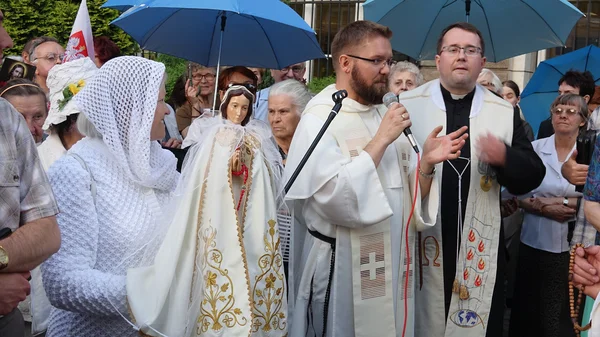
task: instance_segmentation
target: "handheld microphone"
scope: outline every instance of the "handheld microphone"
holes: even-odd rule
[[[392,104],[397,103],[399,104],[399,100],[397,95],[392,92],[389,92],[384,95],[383,100],[383,104],[387,107],[389,108]],[[409,142],[413,148],[416,153],[419,153],[419,148],[415,139],[410,129],[408,127],[403,130],[404,135],[407,137]]]

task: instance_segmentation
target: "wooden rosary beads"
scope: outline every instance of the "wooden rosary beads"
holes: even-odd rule
[[[572,249],[570,254],[569,269],[569,298],[570,314],[573,324],[576,336],[580,337],[580,332],[589,330],[591,327],[591,320],[587,325],[583,327],[580,326],[578,320],[584,291],[584,287],[582,284],[580,291],[579,290],[576,306],[575,303],[574,294],[573,277],[574,273],[573,272],[575,256],[575,252],[577,248],[582,247],[583,249],[583,244],[577,243]]]

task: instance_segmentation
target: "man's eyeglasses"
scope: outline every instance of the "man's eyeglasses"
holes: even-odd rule
[[[45,56],[36,57],[33,61],[34,62],[40,59],[44,59],[50,62],[51,63],[56,63],[57,60],[62,63],[65,55],[63,54],[51,53],[49,53]]]
[[[477,56],[477,55],[481,56],[481,49],[480,47],[472,46],[461,47],[457,45],[449,45],[451,46],[446,46],[442,47],[440,54],[445,51],[448,55],[454,56],[459,54],[461,50],[463,50],[466,56]]]
[[[396,63],[392,58],[386,59],[388,60],[380,59],[371,59],[357,56],[353,55],[347,54],[347,56],[357,59],[369,62],[373,64],[374,66],[383,68],[386,65],[390,67],[394,65]]]
[[[573,108],[568,108],[564,109],[560,107],[556,107],[552,109],[551,110],[552,114],[559,116],[564,112],[569,116],[573,116],[579,112],[579,109]]]
[[[200,81],[204,80],[209,81],[211,81],[215,79],[216,75],[210,73],[208,74],[203,74],[205,75],[200,74],[196,74],[192,76],[193,78],[193,80]]]
[[[299,74],[306,68],[302,66],[293,66],[291,67],[286,67],[280,70],[285,73],[289,72],[289,70],[293,70],[291,71],[296,74]]]

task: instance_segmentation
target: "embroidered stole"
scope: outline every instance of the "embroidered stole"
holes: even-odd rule
[[[393,274],[390,217],[380,223],[363,228],[350,229],[352,257],[352,274],[355,336],[400,336],[402,332],[395,329],[402,329],[402,322],[395,322],[403,319],[404,306],[403,302],[406,271],[405,241],[404,230],[402,230],[402,245],[399,272],[404,277],[398,277],[398,295],[395,313],[394,304]],[[372,138],[365,123],[371,123],[378,128],[379,122],[374,118],[377,113],[382,118],[385,111],[384,106],[379,106],[379,110],[374,107],[371,112],[349,113],[342,109],[327,131],[335,138],[343,154],[349,158],[357,157]],[[409,144],[396,141],[392,152],[397,160],[393,164],[402,169],[395,173],[396,167],[378,168],[378,174],[384,188],[402,188],[402,180],[407,179],[411,156],[413,151]],[[408,295],[409,299],[408,322],[407,332],[412,336],[413,289],[414,259],[411,258],[410,265]],[[403,211],[407,216],[410,209],[411,195],[406,185],[403,190]],[[415,250],[414,231],[412,227],[409,231],[409,245],[412,257]],[[329,109],[312,109],[313,113],[323,120],[327,118]],[[390,179],[385,169],[401,176],[396,179]],[[404,227],[405,223],[397,224]],[[398,180],[393,182],[388,180]]]
[[[485,99],[480,112],[470,118],[469,136],[471,140],[471,177],[458,257],[455,279],[468,290],[468,298],[461,299],[459,292],[453,292],[447,322],[445,322],[443,263],[456,263],[456,261],[442,261],[442,220],[440,215],[435,227],[425,231],[420,236],[419,283],[417,287],[416,330],[415,336],[476,337],[485,336],[490,312],[493,292],[496,281],[497,259],[500,236],[501,217],[499,207],[500,186],[497,179],[484,176],[479,169],[479,159],[474,145],[478,137],[489,131],[510,146],[512,140],[513,116],[496,104]],[[400,101],[412,112],[413,132],[421,144],[434,127],[444,124],[444,129],[440,134],[446,134],[446,112],[438,108],[427,94],[429,90],[427,85],[411,97]],[[436,178],[441,183],[443,165],[438,163]],[[439,82],[429,82],[439,86]]]

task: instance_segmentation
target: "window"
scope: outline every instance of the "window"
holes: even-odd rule
[[[599,46],[600,40],[600,0],[570,0],[570,2],[578,8],[578,9],[587,16],[581,18],[573,29],[566,42],[566,46],[548,49],[547,58],[549,58],[567,53],[584,47],[588,45],[594,45]]]

